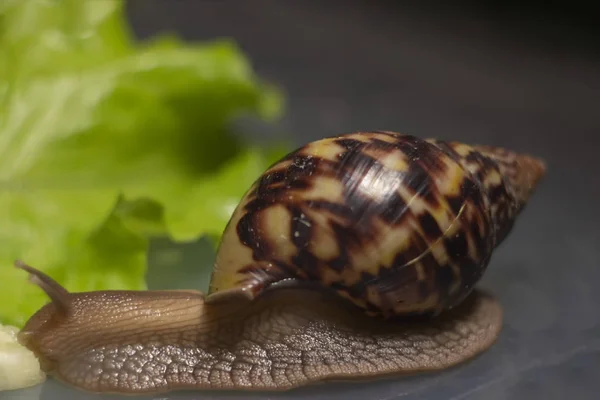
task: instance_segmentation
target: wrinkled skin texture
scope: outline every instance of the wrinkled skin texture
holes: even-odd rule
[[[123,393],[161,392],[178,389],[216,389],[283,390],[324,380],[360,378],[443,369],[475,356],[492,345],[501,327],[502,313],[499,304],[488,295],[476,292],[458,308],[439,316],[435,320],[415,321],[373,320],[342,300],[329,294],[305,289],[272,290],[251,302],[207,306],[200,292],[95,292],[69,295],[70,316],[62,315],[52,303],[40,310],[22,330],[20,340],[41,358],[43,368],[61,381],[87,391]]]

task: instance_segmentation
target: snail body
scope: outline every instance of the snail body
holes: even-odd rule
[[[447,368],[470,359],[491,346],[502,329],[502,309],[493,298],[475,288],[498,245],[503,242],[546,169],[542,160],[491,146],[476,146],[379,131],[353,133],[314,141],[295,150],[268,168],[245,193],[226,227],[219,245],[208,294],[192,291],[111,291],[70,293],[45,274],[19,263],[53,301],[31,316],[19,339],[39,357],[43,370],[74,386],[93,392],[143,393],[182,389],[236,389],[283,390],[323,380],[361,378]]]

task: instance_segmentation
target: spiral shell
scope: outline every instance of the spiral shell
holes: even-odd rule
[[[315,284],[335,291],[372,315],[436,314],[461,302],[472,290],[486,269],[494,249],[503,241],[545,169],[543,162],[532,157],[489,146],[474,146],[390,132],[375,131],[354,133],[313,141],[289,154],[266,170],[242,198],[223,234],[213,271],[209,294],[240,292],[252,299],[272,284],[290,279]]]

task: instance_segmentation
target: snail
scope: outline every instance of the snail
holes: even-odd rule
[[[45,291],[51,301],[29,318],[18,339],[38,357],[42,369],[62,382],[85,391],[133,394],[198,389],[261,390],[286,390],[325,381],[373,379],[385,376],[442,370],[472,359],[492,346],[500,333],[504,317],[500,303],[491,295],[475,287],[489,265],[492,253],[505,240],[547,168],[539,158],[496,147],[444,141],[385,131],[369,131],[326,137],[303,145],[269,167],[245,193],[224,229],[217,251],[208,292],[185,290],[69,292],[50,277],[18,260],[14,265],[28,272],[31,281]]]

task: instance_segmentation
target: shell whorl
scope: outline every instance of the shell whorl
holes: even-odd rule
[[[543,164],[535,159],[498,148],[418,138],[410,135],[378,131],[354,133],[322,139],[302,146],[267,169],[242,198],[222,236],[209,289],[209,298],[219,293],[242,292],[252,299],[272,284],[290,279],[313,283],[337,292],[370,314],[377,315],[436,314],[461,302],[471,291],[487,267],[493,250],[506,236],[544,170]]]

